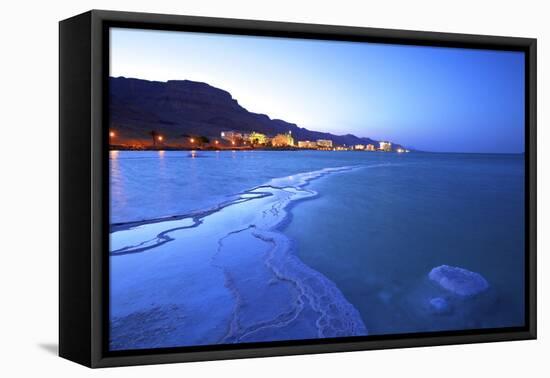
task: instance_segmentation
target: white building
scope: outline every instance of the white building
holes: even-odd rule
[[[234,131],[222,131],[221,134],[221,138],[228,141],[232,142],[243,139],[243,135],[241,133]]]
[[[333,145],[332,140],[328,140],[318,139],[316,143],[317,147],[324,148],[332,148]]]
[[[317,143],[312,141],[298,141],[298,147],[300,148],[304,148],[313,149],[317,148]]]
[[[391,151],[392,147],[392,144],[390,142],[384,141],[380,141],[379,144],[379,149],[383,151]]]

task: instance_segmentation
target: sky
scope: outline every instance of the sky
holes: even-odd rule
[[[438,152],[524,153],[524,53],[515,52],[334,41],[329,41],[114,28],[111,32],[110,75],[160,81],[184,79],[203,82],[230,92],[240,105],[252,112],[266,114],[271,118],[284,120],[312,130],[369,137],[378,140],[389,140],[414,149]]]

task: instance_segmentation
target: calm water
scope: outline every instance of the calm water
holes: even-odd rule
[[[167,216],[185,214],[195,210],[202,210],[216,205],[231,198],[237,193],[265,183],[273,178],[284,177],[299,173],[346,165],[410,161],[402,156],[391,154],[314,151],[292,152],[276,151],[234,151],[212,152],[168,151],[110,151],[111,179],[111,221],[115,223],[148,219]]]
[[[299,152],[226,151],[222,152],[111,152],[111,222],[115,223],[150,219],[207,209],[234,198],[239,193],[277,178],[331,167],[360,166],[366,167],[312,181],[309,187],[319,194],[292,207],[290,220],[282,231],[293,241],[294,252],[304,263],[331,279],[360,314],[370,334],[376,334],[487,327],[517,326],[523,324],[524,240],[524,161],[521,155],[450,154],[338,152],[303,151]],[[483,297],[454,304],[450,312],[442,315],[434,313],[427,304],[432,297],[440,295],[426,277],[431,269],[442,264],[457,266],[482,274],[490,284],[490,289]]]

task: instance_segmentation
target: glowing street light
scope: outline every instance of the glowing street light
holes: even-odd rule
[[[109,133],[109,137],[112,138],[114,138],[116,135],[114,131],[110,131]]]
[[[157,137],[158,141],[163,141],[163,137],[164,136],[160,135]]]
[[[216,139],[215,144],[219,144],[219,141],[217,140]]]
[[[194,138],[190,138],[190,142],[193,143],[195,142],[195,139]]]
[[[232,141],[232,145],[235,145],[235,141]]]

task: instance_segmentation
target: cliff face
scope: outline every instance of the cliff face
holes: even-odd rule
[[[360,138],[351,134],[338,136],[332,134],[308,130],[282,120],[270,119],[267,115],[250,112],[238,104],[229,92],[213,87],[205,83],[182,80],[163,82],[157,82],[119,77],[110,79],[110,127],[117,130],[117,143],[139,142],[150,143],[150,132],[154,130],[163,135],[168,144],[180,144],[185,135],[202,135],[211,138],[219,138],[221,131],[235,130],[245,132],[254,131],[270,135],[291,131],[296,140],[332,139],[335,144],[364,144],[377,142],[368,138]]]

